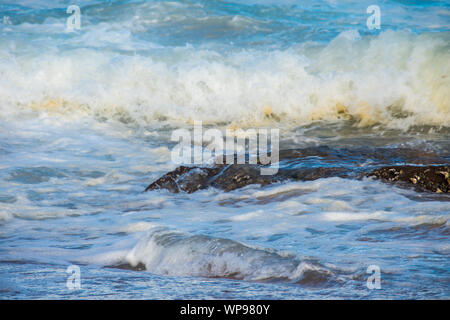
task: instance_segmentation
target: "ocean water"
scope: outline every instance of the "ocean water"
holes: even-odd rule
[[[417,164],[424,152],[431,152],[450,162],[450,1],[328,1],[272,0],[224,1],[214,0],[184,1],[64,1],[0,0],[0,299],[175,299],[379,299],[450,299],[450,196],[424,193],[370,179],[325,178],[313,181],[283,182],[263,187],[252,185],[228,193],[211,188],[190,194],[157,190],[143,193],[147,185],[177,166],[171,159],[171,133],[178,128],[190,129],[195,120],[214,128],[280,128],[281,149],[327,146],[331,148],[408,148],[417,152]],[[80,30],[67,31],[68,7],[74,3],[81,9]],[[380,29],[369,29],[366,22],[371,14],[365,11],[369,5],[378,5],[381,11]],[[67,284],[71,264],[80,267],[81,288],[72,289]],[[379,266],[380,289],[368,289],[369,266]],[[322,160],[313,158],[304,165],[316,166]],[[346,159],[339,159],[334,165],[349,165]]]

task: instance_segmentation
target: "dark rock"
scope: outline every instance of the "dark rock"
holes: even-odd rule
[[[180,191],[191,193],[200,189],[209,187],[208,178],[217,174],[223,166],[219,165],[218,166],[211,168],[188,167],[184,166],[177,167],[174,171],[169,172],[148,186],[144,191],[149,191],[157,189],[166,189],[174,193],[178,193]]]
[[[194,167],[181,166],[163,176],[148,186],[145,190],[166,189],[175,193],[182,191],[189,193],[210,187],[218,188],[227,192],[253,184],[264,186],[272,183],[284,181],[307,181],[331,177],[343,177],[359,179],[368,176],[391,182],[403,182],[415,186],[418,191],[429,190],[435,192],[449,193],[448,166],[433,166],[429,164],[439,163],[448,164],[450,159],[438,155],[432,152],[418,151],[401,148],[371,148],[335,149],[325,146],[300,149],[284,150],[279,152],[280,167],[277,173],[273,175],[261,175],[261,164],[237,164],[225,165],[221,164],[210,167]],[[427,164],[429,166],[403,166],[404,162]],[[387,162],[390,166],[386,167]]]
[[[272,176],[260,175],[260,167],[256,165],[242,164],[234,164],[228,166],[219,174],[211,179],[211,186],[222,190],[229,191],[243,187],[247,185],[254,184],[259,184],[262,186],[269,184],[276,181],[276,177]]]
[[[139,271],[145,271],[146,269],[146,267],[143,263],[139,262],[136,266],[134,266],[129,263],[125,262],[120,264],[108,266],[110,268],[126,270]]]
[[[225,191],[229,191],[253,184],[257,184],[264,186],[276,182],[287,180],[300,180],[305,181],[334,176],[343,176],[346,170],[342,168],[323,168],[325,167],[311,168],[279,169],[278,174],[270,175],[261,175],[260,170],[260,166],[247,164],[233,164],[226,166],[221,165],[211,168],[187,167],[179,167],[173,171],[166,174],[148,186],[145,191],[160,189],[166,189],[175,193],[182,191],[189,193],[210,187],[214,187]]]
[[[450,178],[449,176],[450,170],[448,166],[391,166],[387,167],[382,167],[371,172],[366,176],[378,178],[384,181],[395,182],[402,182],[414,186],[416,190],[421,191],[426,190],[438,193],[450,193],[450,186],[449,188]]]

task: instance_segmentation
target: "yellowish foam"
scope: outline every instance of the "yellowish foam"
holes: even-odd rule
[[[51,99],[46,99],[42,101],[38,102],[34,101],[30,103],[30,108],[34,111],[40,112],[44,112],[52,114],[61,113],[59,114],[76,113],[82,113],[87,114],[89,111],[87,107],[75,102],[67,101],[62,98],[53,98]]]
[[[173,65],[147,56],[122,57],[118,64],[115,54],[87,50],[61,55],[41,54],[31,57],[15,57],[20,63],[0,63],[1,78],[0,83],[0,117],[16,111],[18,105],[33,111],[50,115],[112,117],[145,125],[153,121],[164,121],[175,124],[183,123],[192,125],[196,121],[214,125],[227,125],[231,132],[250,127],[274,126],[288,128],[320,120],[352,119],[361,127],[379,124],[394,128],[405,129],[415,125],[450,126],[450,54],[448,50],[448,36],[440,34],[418,35],[389,31],[372,38],[355,38],[351,47],[347,46],[345,37],[338,37],[311,56],[301,49],[269,52],[255,50],[250,53],[232,52],[224,56],[222,60],[209,61],[207,52],[197,55],[193,52],[184,60]]]

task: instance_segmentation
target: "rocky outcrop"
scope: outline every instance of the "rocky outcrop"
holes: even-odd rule
[[[417,191],[421,191],[426,190],[438,193],[450,193],[450,175],[449,177],[450,170],[450,166],[390,166],[388,167],[383,167],[372,171],[367,176],[381,179],[382,181],[395,182],[400,182],[406,185],[414,186]]]
[[[264,186],[276,182],[287,180],[300,180],[305,181],[334,176],[345,176],[345,169],[341,168],[328,168],[324,167],[314,168],[288,169],[280,169],[276,175],[261,175],[259,166],[246,164],[234,164],[226,166],[218,166],[210,168],[190,167],[182,166],[166,174],[148,186],[145,191],[160,189],[166,189],[175,193],[182,191],[189,193],[210,187],[214,187],[225,191],[229,191],[243,187],[252,184],[257,184]]]
[[[342,177],[360,179],[364,177],[372,177],[387,182],[398,182],[405,186],[410,185],[418,191],[429,191],[439,193],[449,193],[449,165],[433,165],[437,163],[448,164],[448,159],[431,152],[419,152],[409,149],[380,148],[376,149],[363,148],[351,149],[334,149],[327,147],[312,147],[303,149],[286,150],[280,152],[280,167],[277,173],[273,175],[261,175],[261,164],[245,164],[215,165],[210,167],[186,166],[181,166],[172,171],[167,173],[149,185],[144,191],[160,189],[166,189],[175,193],[182,191],[189,193],[212,187],[226,191],[230,191],[253,184],[264,186],[272,183],[284,181],[306,181],[332,177]],[[418,164],[422,165],[403,165],[403,163]]]

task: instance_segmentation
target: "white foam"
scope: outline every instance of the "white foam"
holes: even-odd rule
[[[305,262],[301,263],[293,257],[285,254],[281,255],[273,251],[250,247],[238,242],[226,239],[208,237],[199,235],[191,235],[162,228],[153,228],[129,253],[125,258],[131,265],[135,266],[139,263],[144,263],[148,271],[157,274],[183,276],[221,277],[259,281],[273,279],[289,279],[293,281],[301,280],[306,269],[323,272],[321,268],[310,265]]]
[[[201,120],[205,123],[234,123],[241,127],[282,123],[286,127],[309,123],[315,120],[332,120],[353,118],[362,126],[380,123],[390,127],[406,129],[413,125],[450,125],[450,77],[450,54],[447,48],[447,34],[429,34],[415,35],[404,32],[387,31],[374,38],[361,38],[356,31],[346,31],[324,47],[309,47],[305,45],[280,51],[236,50],[221,54],[217,52],[189,47],[171,49],[166,57],[137,55],[131,56],[85,49],[59,52],[44,52],[31,55],[11,55],[8,48],[0,48],[0,95],[2,99],[0,106],[0,117],[9,117],[29,111],[52,116],[80,117],[93,116],[126,118],[142,124],[164,120],[174,123],[190,123],[194,120]]]
[[[119,231],[127,233],[133,233],[147,231],[156,226],[156,224],[143,221],[138,222],[134,223],[133,223],[126,226],[122,227],[119,228]]]

